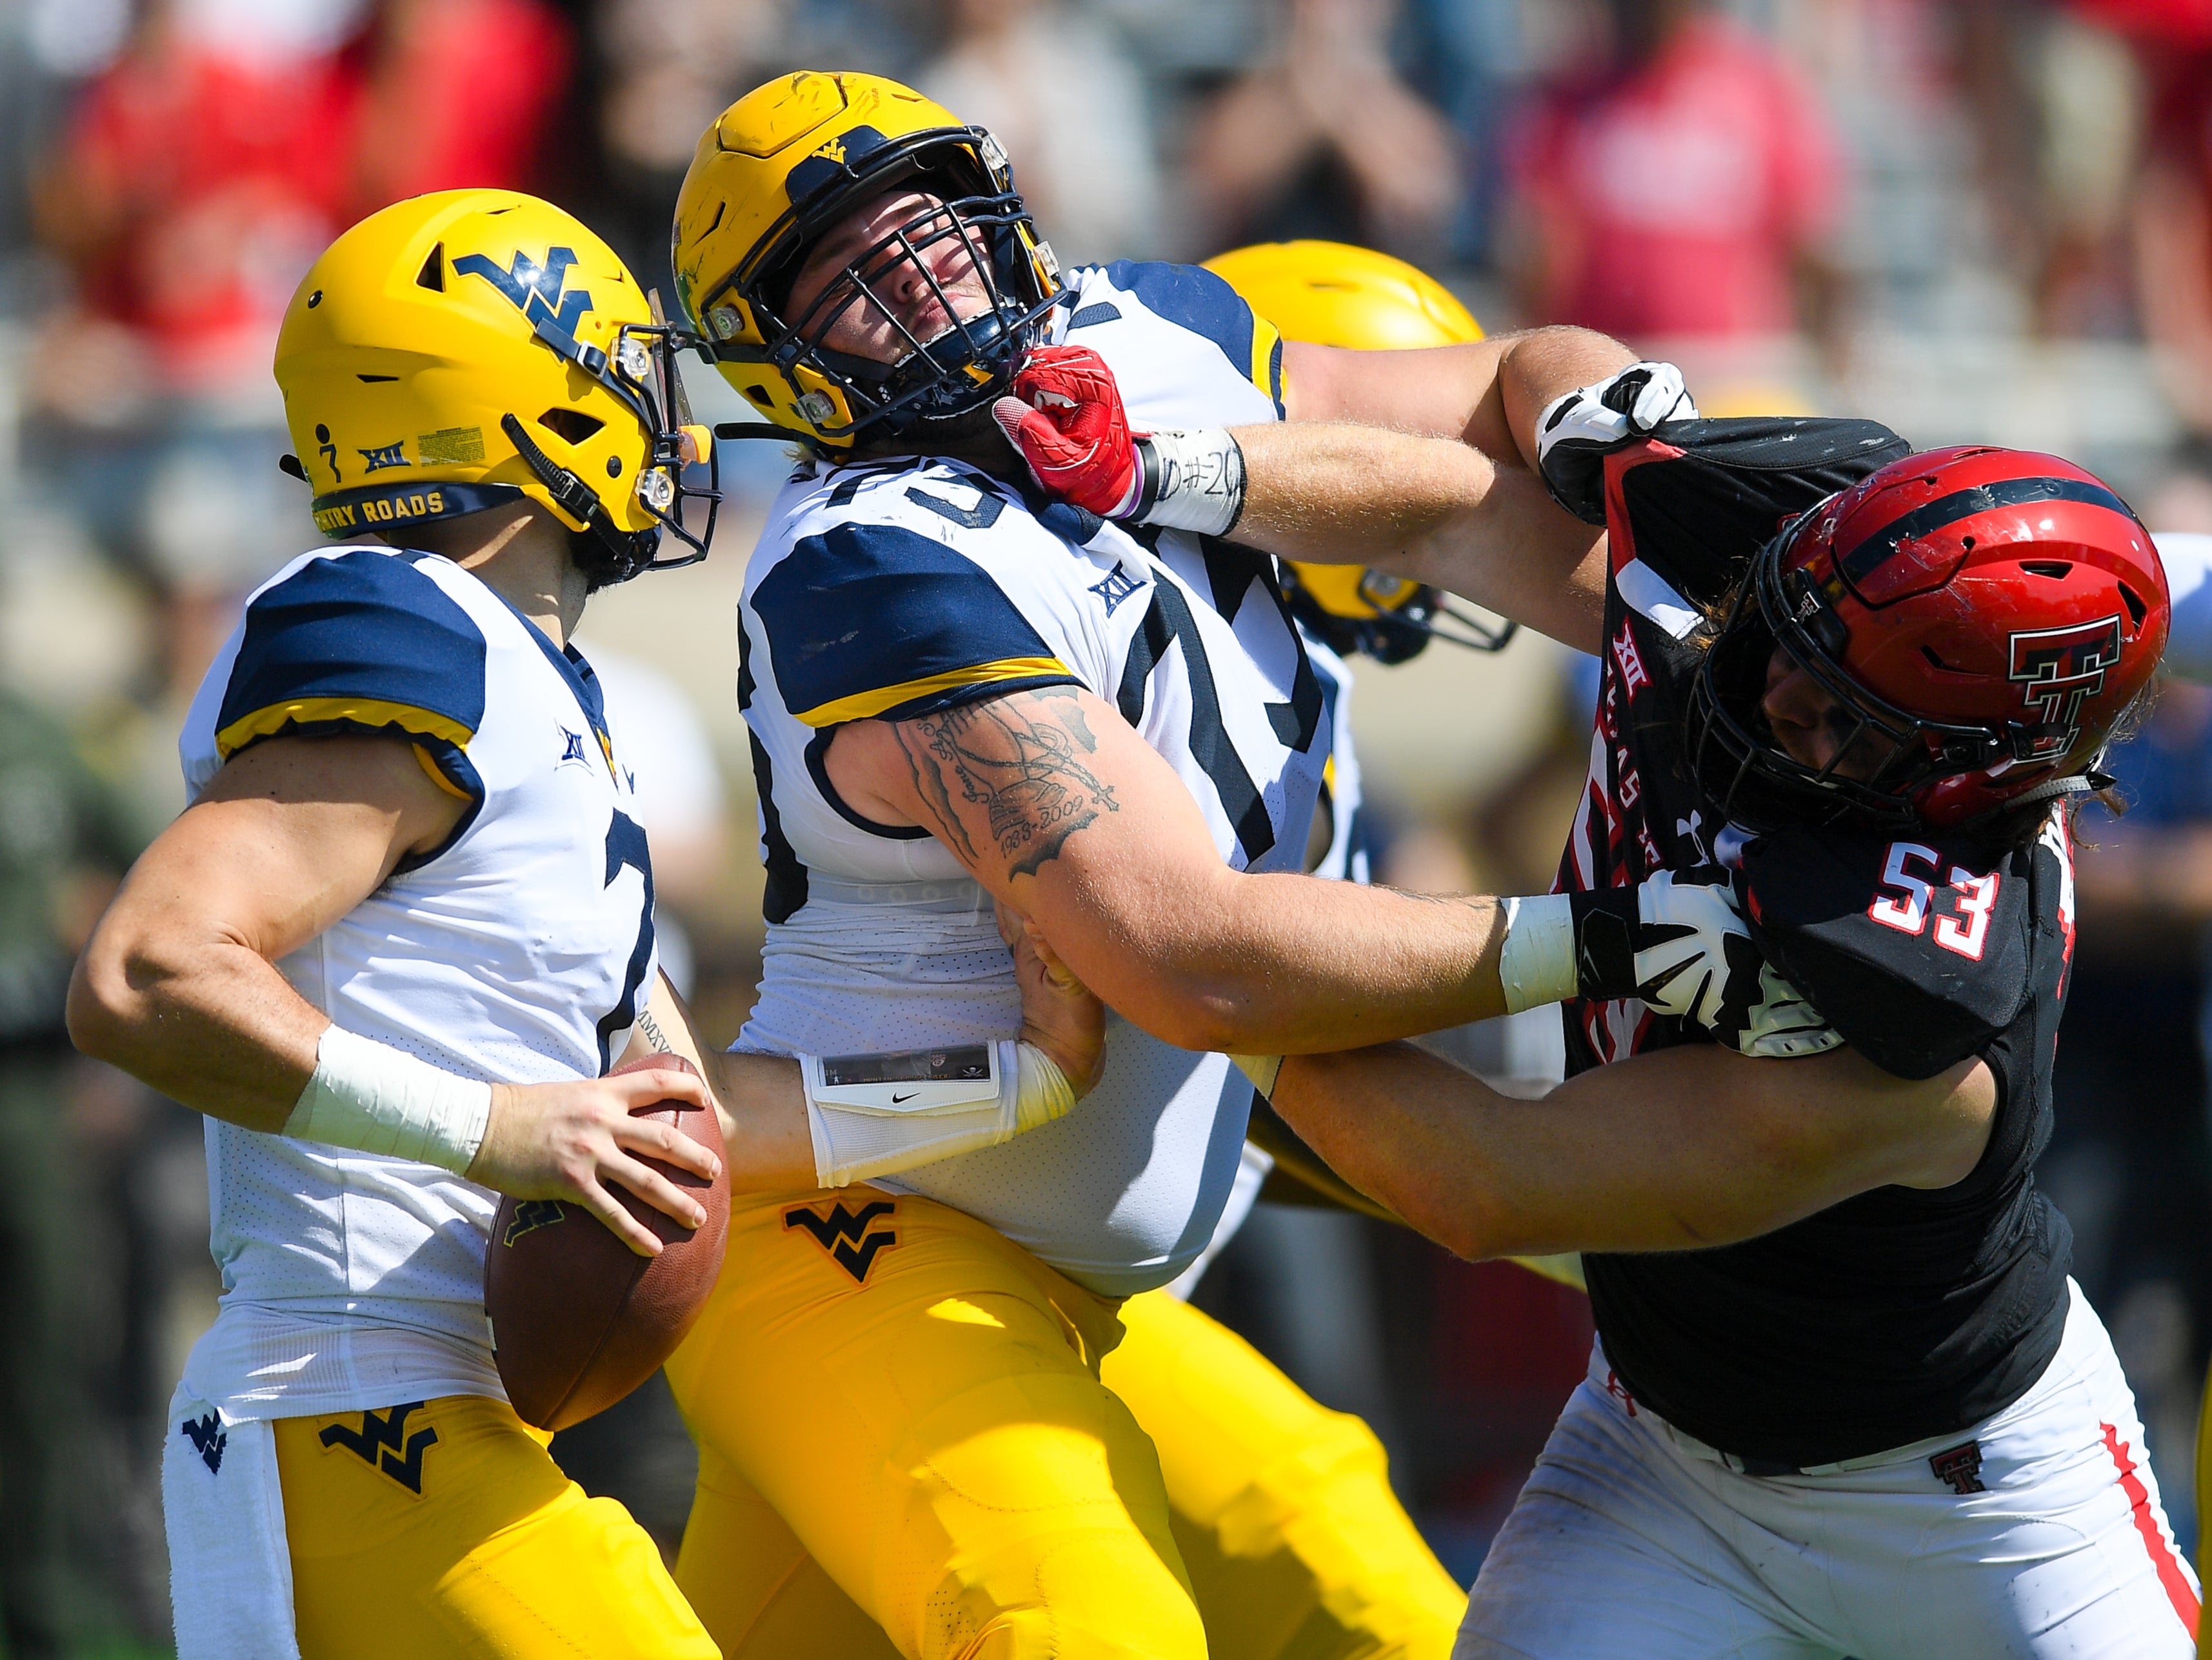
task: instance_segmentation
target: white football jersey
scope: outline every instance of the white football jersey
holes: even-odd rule
[[[362,545],[302,555],[257,591],[197,694],[179,745],[188,790],[195,798],[229,757],[267,736],[351,732],[404,735],[441,786],[473,803],[444,847],[406,863],[349,915],[276,965],[293,988],[339,1025],[468,1077],[525,1085],[599,1075],[620,1053],[656,971],[649,858],[623,753],[608,730],[596,676],[579,653],[558,649],[495,592],[447,559]],[[206,1121],[214,1251],[226,1286],[220,1316],[187,1365],[186,1385],[240,1417],[319,1414],[454,1393],[501,1395],[482,1300],[487,1237],[498,1195],[437,1167],[252,1131],[211,1116]]]
[[[739,698],[751,731],[768,879],[763,986],[739,1045],[777,1052],[850,1053],[1011,1037],[1019,1027],[1018,993],[986,895],[927,830],[874,824],[836,796],[822,760],[836,728],[855,719],[918,717],[985,696],[1055,684],[1082,686],[1118,710],[1188,785],[1224,860],[1237,870],[1300,870],[1332,739],[1328,697],[1283,603],[1269,556],[1181,532],[1132,532],[953,460],[910,459],[803,468],[776,499],[745,578]],[[1114,1021],[1103,1082],[1063,1120],[997,1146],[948,1158],[878,1184],[939,1199],[981,1219],[1103,1294],[1123,1295],[1170,1281],[1206,1243],[1236,1175],[1251,1090],[1224,1058],[1176,1049]],[[1051,339],[1092,346],[1113,368],[1137,429],[1254,423],[1279,418],[1279,343],[1225,283],[1199,268],[1125,263],[1075,271],[1052,321]]]
[[[1324,694],[1331,745],[1319,807],[1328,821],[1316,830],[1328,837],[1324,851],[1310,863],[1312,875],[1367,884],[1371,879],[1369,839],[1359,769],[1353,744],[1351,719],[1353,680],[1351,668],[1338,654],[1301,628],[1301,636]]]

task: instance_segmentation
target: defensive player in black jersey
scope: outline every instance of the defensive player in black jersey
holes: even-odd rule
[[[2156,550],[2121,500],[2057,458],[1979,447],[1915,455],[1886,428],[1843,420],[1696,421],[1674,370],[1646,363],[1556,402],[1539,421],[1540,469],[1559,504],[1609,533],[1586,561],[1548,569],[1480,524],[1494,464],[1454,444],[1335,426],[1177,435],[1150,454],[1220,454],[1245,491],[1236,536],[1286,556],[1375,562],[1495,607],[1603,656],[1589,781],[1552,897],[1506,903],[1497,970],[1510,1002],[1566,994],[1571,1079],[1540,1105],[1510,1101],[1407,1046],[1249,1063],[1283,1116],[1354,1183],[1463,1256],[1583,1250],[1599,1331],[1590,1370],[1480,1572],[1458,1655],[1700,1660],[1709,1657],[2181,1656],[2191,1653],[2199,1592],[2165,1524],[2131,1399],[2101,1325],[2067,1277],[2069,1232],[2032,1177],[2051,1124],[2050,1069],[2074,937],[2069,823],[2114,727],[2148,683],[2166,635],[2168,597]],[[1750,936],[1729,945],[1718,1022],[1669,1018],[1629,962],[1619,897],[1659,873],[1730,890]],[[1115,423],[1039,398],[1048,423],[1092,447],[1077,454],[1018,410],[1006,422],[1034,469],[1079,502],[1114,475]],[[1714,1040],[1777,1012],[1798,1041],[1761,1048]]]

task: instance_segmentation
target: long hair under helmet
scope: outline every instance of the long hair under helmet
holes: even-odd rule
[[[1960,447],[1904,457],[1791,520],[1757,554],[1690,690],[1685,750],[1697,781],[1723,817],[1756,829],[1848,816],[1901,829],[2010,826],[2021,809],[2109,782],[2095,769],[2115,725],[2148,684],[2165,647],[2171,605],[2162,564],[2148,535],[2123,500],[2087,471],[2054,456],[1985,447]],[[1835,758],[1819,769],[1794,760],[1776,743],[1760,708],[1777,647],[1835,701],[1844,725]]]
[[[986,410],[1004,389],[1058,293],[1057,265],[1018,194],[1005,152],[994,138],[900,83],[873,75],[805,71],[778,78],[742,96],[703,134],[678,196],[672,249],[678,295],[729,381],[768,421],[827,449],[848,449],[860,436],[902,435]],[[908,260],[925,277],[948,318],[953,306],[924,254],[956,237],[965,246],[988,296],[987,308],[927,339],[916,337],[872,288]],[[931,199],[864,250],[798,315],[788,306],[793,281],[812,247],[858,208],[902,190]],[[823,342],[836,323],[855,306],[877,309],[905,335],[901,359],[886,364],[830,349]]]
[[[312,486],[314,521],[331,538],[364,530],[390,538],[408,526],[471,514],[526,497],[544,505],[572,534],[575,560],[593,588],[705,557],[718,502],[711,436],[690,419],[676,359],[698,343],[667,324],[613,251],[572,215],[537,198],[507,190],[465,189],[415,197],[380,210],[343,233],[310,267],[284,313],[273,363],[296,454],[283,457],[284,469]],[[681,550],[663,557],[665,536]]]
[[[1414,350],[1480,341],[1485,334],[1471,312],[1442,284],[1410,264],[1373,250],[1330,240],[1304,240],[1248,246],[1210,258],[1205,266],[1222,277],[1286,340],[1365,350]],[[1283,561],[1286,599],[1300,622],[1337,652],[1365,654],[1389,665],[1419,654],[1433,637],[1486,652],[1502,649],[1514,636],[1516,623],[1492,624],[1431,587],[1371,568]]]

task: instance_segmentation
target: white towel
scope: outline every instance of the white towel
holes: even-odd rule
[[[234,1420],[180,1386],[171,1401],[161,1473],[165,1522],[171,1565],[172,1604],[179,1660],[299,1660],[293,1605],[293,1584],[273,1426],[270,1421]]]

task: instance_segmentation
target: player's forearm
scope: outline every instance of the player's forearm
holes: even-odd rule
[[[1753,1060],[1703,1045],[1667,1049],[1580,1074],[1538,1103],[1503,1098],[1469,1074],[1406,1045],[1285,1061],[1270,1098],[1279,1114],[1346,1178],[1397,1211],[1423,1232],[1468,1260],[1570,1251],[1650,1251],[1699,1249],[1755,1237],[1882,1184],[1945,1185],[1970,1171],[1987,1128],[1973,1122],[1978,1080],[1951,1079],[1916,1085],[1887,1077],[1848,1049],[1802,1060]]]
[[[1244,460],[1244,498],[1236,539],[1289,558],[1320,562],[1376,563],[1389,561],[1455,522],[1480,520],[1501,471],[1485,453],[1454,441],[1344,423],[1296,423],[1241,428],[1232,430]]]
[[[281,1132],[316,1067],[318,1043],[330,1019],[301,997],[268,961],[244,945],[203,932],[142,931],[113,916],[95,932],[73,976],[68,1006],[70,1032],[80,1051],[115,1066],[188,1107],[254,1130]]]
[[[718,1113],[732,1192],[764,1192],[803,1189],[815,1186],[816,1161],[809,1131],[805,1098],[798,1062],[782,1057],[723,1051],[699,1035],[687,1007],[664,976],[659,976],[645,1008],[641,1010],[623,1058],[627,1062],[656,1054],[672,1054],[691,1062],[706,1081],[708,1095]]]
[[[1133,904],[1133,888],[1122,888],[1112,907],[1039,921],[1070,967],[1111,1006],[1152,1035],[1184,1048],[1246,1053],[1304,1053],[1365,1045],[1486,1018],[1505,1012],[1498,966],[1502,913],[1492,899],[1412,895],[1287,874],[1241,875],[1222,871],[1205,892],[1182,891],[1167,872]]]

